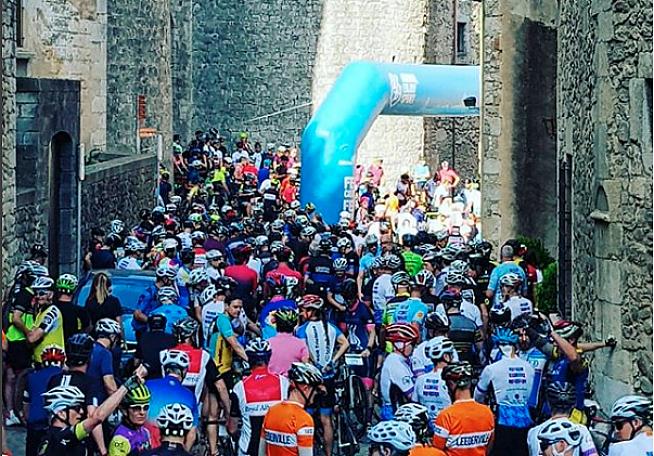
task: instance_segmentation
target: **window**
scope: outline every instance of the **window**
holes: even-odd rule
[[[23,0],[17,0],[16,3],[16,46],[21,49],[24,45],[24,40],[23,27],[24,23],[23,19]]]
[[[467,52],[465,39],[466,37],[466,28],[467,24],[463,22],[457,22],[456,31],[456,52],[460,54],[464,54]]]

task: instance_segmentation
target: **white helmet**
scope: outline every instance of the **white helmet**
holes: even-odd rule
[[[581,429],[578,425],[573,423],[566,418],[563,419],[551,420],[545,423],[545,424],[538,433],[537,437],[541,444],[547,444],[552,445],[560,441],[565,441],[569,446],[576,447],[581,443],[582,436]]]
[[[652,399],[643,396],[635,395],[627,395],[617,400],[612,407],[610,418],[614,421],[635,419],[637,418],[642,420],[646,423],[651,423],[652,417]]]
[[[157,277],[162,278],[175,279],[177,275],[177,270],[173,267],[166,263],[161,263],[157,268],[155,272]]]
[[[178,302],[179,296],[177,291],[174,287],[170,286],[164,286],[159,289],[157,293],[157,299],[159,303],[164,304],[175,304]]]
[[[125,224],[122,220],[116,219],[110,223],[110,232],[117,234],[121,234],[124,230],[125,228]]]
[[[188,369],[190,362],[189,355],[185,351],[172,349],[162,351],[160,355],[162,368],[166,370],[169,368],[178,368],[184,370],[184,371]]]
[[[435,360],[441,360],[445,354],[450,354],[451,356],[454,352],[454,346],[452,342],[446,337],[442,336],[437,336],[427,342],[425,349],[425,355],[428,359]]]
[[[255,238],[255,242],[256,246],[260,247],[266,245],[268,245],[269,241],[268,237],[264,235],[260,235]]]
[[[97,337],[115,335],[121,334],[121,328],[120,324],[116,321],[112,319],[108,318],[102,318],[96,322],[95,327],[95,332]]]
[[[218,292],[215,286],[213,285],[208,285],[202,292],[199,297],[200,304],[203,306],[210,303],[214,300],[216,295]]]
[[[188,283],[191,285],[197,285],[204,281],[208,281],[209,277],[206,269],[202,268],[197,268],[190,271]]]
[[[368,437],[372,442],[385,445],[390,446],[399,451],[409,451],[416,445],[416,437],[414,432],[409,423],[393,420],[379,422],[368,431]]]
[[[336,244],[337,248],[341,249],[342,248],[347,248],[351,246],[351,243],[349,239],[345,237],[339,238]]]
[[[346,270],[348,266],[348,262],[346,258],[341,257],[334,260],[333,265],[333,267],[336,272],[342,272]]]
[[[44,407],[49,413],[54,414],[60,411],[75,407],[79,407],[84,405],[85,397],[81,390],[75,386],[57,386],[42,394],[44,401]]]
[[[208,251],[207,250],[206,257],[208,261],[210,261],[223,258],[223,255],[221,251],[217,249],[213,249]]]
[[[171,403],[173,404],[168,404],[163,407],[156,419],[158,427],[161,429],[164,435],[170,435],[183,436],[190,431],[193,425],[193,414],[189,407],[180,403]]]

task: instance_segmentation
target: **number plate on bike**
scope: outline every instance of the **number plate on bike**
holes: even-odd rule
[[[345,361],[346,365],[351,366],[363,366],[363,360],[361,356],[356,354],[346,354],[345,357]]]

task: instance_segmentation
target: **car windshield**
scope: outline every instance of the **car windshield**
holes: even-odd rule
[[[112,277],[112,295],[118,298],[121,304],[124,313],[130,313],[134,311],[139,298],[146,288],[154,282],[154,277],[150,276],[133,276],[124,276],[126,277],[116,276]],[[80,290],[77,302],[83,306],[90,292],[92,281],[88,281]]]

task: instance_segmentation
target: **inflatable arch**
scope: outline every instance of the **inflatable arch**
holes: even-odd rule
[[[480,89],[479,66],[383,64],[363,61],[351,63],[345,67],[325,99],[307,124],[301,139],[302,165],[300,199],[303,204],[310,202],[314,203],[327,223],[337,223],[341,211],[348,210],[354,188],[352,183],[357,149],[374,121],[380,115],[443,116],[479,116],[478,102]]]

